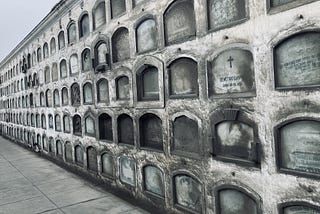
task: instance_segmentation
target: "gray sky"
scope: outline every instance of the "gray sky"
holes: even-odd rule
[[[0,61],[6,57],[16,46],[50,11],[53,7],[60,0],[13,0],[7,1],[1,1],[0,14]]]

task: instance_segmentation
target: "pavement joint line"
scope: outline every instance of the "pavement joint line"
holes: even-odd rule
[[[20,200],[15,201],[2,204],[0,204],[0,208],[3,206],[12,204],[21,202],[36,198],[40,197],[42,196],[35,196],[33,197],[32,197]]]
[[[110,196],[107,195],[107,196],[100,197],[92,199],[91,199],[84,201],[79,202],[72,204],[59,207],[58,208],[62,209],[74,206],[75,205],[77,205],[93,201],[105,198],[112,197]]]

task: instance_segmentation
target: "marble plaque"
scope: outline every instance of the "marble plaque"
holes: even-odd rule
[[[179,1],[181,2],[171,5],[164,15],[165,29],[165,40],[167,45],[181,41],[182,41],[190,37],[192,37],[196,35],[195,15],[192,1]]]
[[[219,204],[220,212],[218,213],[225,214],[258,214],[257,205],[255,201],[245,194],[237,190],[227,189],[219,191]]]
[[[276,88],[291,88],[312,86],[316,86],[320,85],[320,45],[319,47],[320,39],[320,33],[314,32],[299,34],[292,37],[279,44],[274,50],[275,54],[274,56],[275,64],[275,70]]]
[[[179,205],[186,208],[200,212],[201,210],[201,185],[196,181],[190,177],[186,175],[177,175],[174,180],[175,188],[175,202]]]
[[[83,158],[84,154],[83,153],[83,148],[82,150],[81,146],[76,146],[75,149],[75,159],[76,163],[81,164],[83,164]]]
[[[96,172],[98,171],[97,154],[96,148],[95,150],[93,147],[89,147],[87,150],[87,165],[88,169]]]
[[[226,122],[219,123],[216,128],[217,136],[217,144],[215,152],[219,155],[232,157],[237,158],[241,158],[251,160],[256,156],[255,152],[254,139],[254,133],[253,128],[246,124],[236,121],[224,121]]]
[[[144,116],[141,122],[141,141],[142,139],[141,146],[146,147],[158,149],[163,149],[162,128],[162,122],[158,117],[150,115]]]
[[[135,186],[135,164],[134,160],[132,160],[128,158],[122,157],[124,158],[120,158],[119,162],[120,168],[120,180],[123,182],[132,186]]]
[[[181,95],[192,95],[197,94],[198,88],[198,72],[197,63],[190,59],[184,58],[177,60],[170,65],[170,74],[169,72],[170,78],[170,95],[178,96]]]
[[[98,102],[104,102],[108,101],[109,94],[108,85],[108,81],[105,79],[103,79],[98,82]]]
[[[112,154],[104,153],[101,158],[102,164],[102,173],[110,176],[113,176],[113,170],[114,164],[113,159],[111,155]]]
[[[175,119],[173,127],[174,139],[174,150],[184,151],[185,152],[198,153],[199,151],[199,135],[198,126],[197,122],[185,116],[181,116],[181,117]]]
[[[65,155],[66,161],[71,162],[73,161],[72,146],[70,142],[66,142],[65,147]]]
[[[283,214],[320,214],[320,210],[318,208],[317,210],[310,207],[305,206],[301,206],[297,205],[299,206],[291,206],[284,208],[284,210]]]
[[[67,72],[67,65],[65,60],[62,60],[60,64],[60,77],[63,78],[67,77],[68,73]]]
[[[86,129],[86,133],[89,134],[95,134],[95,129],[94,122],[93,118],[89,117],[87,117],[85,121]]]
[[[250,51],[238,49],[233,49],[222,52],[217,58],[216,57],[210,65],[209,72],[209,92],[210,96],[215,95],[251,92],[255,90],[254,77],[254,72],[253,57]]]
[[[97,7],[94,12],[94,28],[97,28],[101,26],[106,23],[106,19],[105,4],[104,2],[101,2]]]
[[[77,55],[72,55],[70,58],[70,71],[71,75],[74,74],[78,73],[78,68],[79,70],[78,63],[78,59]]]
[[[111,0],[111,6],[112,18],[119,16],[122,14],[126,11],[126,0]]]
[[[222,0],[209,0],[209,28],[212,29],[218,29],[229,25],[238,21],[242,20],[246,18],[246,0],[226,0],[220,1]]]
[[[129,78],[125,76],[121,77],[117,80],[117,99],[122,100],[128,100],[130,99],[130,95],[129,91],[130,89]]]
[[[131,118],[129,116],[125,115],[121,115],[118,119],[118,135],[119,143],[129,144],[130,145],[134,145],[134,139],[133,126],[133,122]]]
[[[130,46],[129,41],[129,33],[127,29],[125,28],[121,28],[114,34],[112,38],[113,56],[113,62],[117,62],[130,58],[130,52],[128,48]]]
[[[298,171],[302,172],[320,174],[320,122],[314,121],[309,121],[299,121],[291,123],[285,126],[280,129],[281,141],[281,149],[280,153],[281,159],[281,167]]]
[[[146,191],[147,191],[162,197],[164,196],[164,188],[163,175],[161,171],[156,167],[152,166],[148,166],[144,168],[144,172],[145,186]]]
[[[137,51],[140,52],[144,52],[155,49],[157,46],[157,33],[156,24],[154,20],[152,19],[148,19],[144,21],[138,26],[136,31],[137,35]]]

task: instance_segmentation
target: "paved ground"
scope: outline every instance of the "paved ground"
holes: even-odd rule
[[[48,161],[39,157],[33,153],[15,144],[0,137],[0,213],[13,214],[43,213],[50,214],[74,213],[77,214],[98,214],[102,213],[107,214],[145,214],[148,213],[124,201],[94,185]]]

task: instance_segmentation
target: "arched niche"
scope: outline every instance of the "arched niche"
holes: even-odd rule
[[[121,76],[116,78],[115,82],[116,86],[116,99],[119,100],[130,100],[130,81],[128,76],[122,75]]]
[[[111,41],[112,39],[112,55],[113,61],[114,63],[122,61],[130,58],[130,52],[128,48],[129,46],[130,48],[129,37],[129,32],[127,28],[123,27],[117,29],[113,35]]]
[[[113,177],[114,175],[114,162],[112,154],[108,152],[104,152],[101,156],[102,171],[102,175],[109,177]]]
[[[109,100],[109,87],[108,80],[103,78],[102,78],[98,80],[96,84],[97,90],[97,99],[98,103],[107,103]]]
[[[105,1],[100,1],[95,6],[92,11],[93,15],[93,28],[96,29],[102,26],[106,23],[106,14]]]
[[[73,150],[72,152],[73,147],[71,143],[70,142],[66,142],[65,145],[65,158],[67,162],[72,162],[73,160]]]
[[[136,30],[136,48],[138,53],[142,53],[153,50],[157,48],[157,41],[158,43],[157,36],[157,32],[156,21],[152,18],[146,18],[137,25]]]
[[[291,201],[289,202],[283,203],[279,205],[279,214],[296,214],[303,213],[310,214],[320,214],[320,207],[315,205],[300,201]]]
[[[98,167],[97,156],[97,152],[95,148],[91,146],[87,148],[87,168],[92,171],[97,172],[98,172]]]
[[[130,158],[126,157],[120,157],[119,160],[119,167],[120,173],[119,171],[120,181],[127,185],[135,187],[136,185],[136,164],[134,160]]]
[[[131,117],[129,115],[125,114],[121,114],[117,119],[118,131],[118,142],[123,144],[134,145],[134,134],[133,121]]]
[[[140,145],[142,148],[146,148],[159,150],[163,151],[163,145],[162,124],[162,120],[157,116],[151,113],[148,113],[140,117],[139,121],[140,137]]]
[[[102,140],[113,141],[113,134],[112,123],[112,117],[105,113],[104,113],[99,116],[99,139]]]
[[[165,187],[163,173],[158,167],[152,165],[148,165],[143,167],[143,178],[144,190],[148,193],[153,195],[157,197],[164,198],[165,194]]]
[[[76,164],[81,165],[83,165],[84,161],[84,153],[83,149],[81,145],[76,145],[75,148],[75,160]]]

